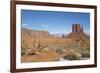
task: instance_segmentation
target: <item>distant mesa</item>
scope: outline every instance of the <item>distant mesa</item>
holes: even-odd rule
[[[26,36],[39,37],[48,37],[49,36],[49,32],[48,31],[38,30],[33,30],[25,28],[20,29],[22,30],[22,36]]]

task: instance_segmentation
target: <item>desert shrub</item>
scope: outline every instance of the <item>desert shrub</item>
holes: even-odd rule
[[[21,52],[21,56],[25,55],[25,51],[22,50]]]
[[[90,53],[87,51],[86,51],[82,53],[82,57],[85,58],[86,58],[90,57]]]
[[[24,53],[27,55],[36,55],[36,54],[35,50],[31,49],[29,49]]]
[[[26,43],[25,40],[22,40],[21,49],[21,56],[25,55],[26,54],[26,50],[28,49],[27,41]]]
[[[28,55],[36,55],[35,51],[31,51],[33,52],[29,52]]]
[[[64,53],[63,52],[62,49],[56,49],[56,52],[60,54]]]
[[[30,55],[35,55],[39,53],[37,52],[43,52],[41,51],[47,47],[47,45],[38,39],[34,39],[32,44],[32,48],[31,49],[27,48],[29,49],[25,52],[25,54]]]
[[[21,48],[24,50],[28,49],[29,47],[28,43],[24,40],[22,40],[21,43]]]
[[[35,39],[32,44],[34,49],[42,49],[48,47],[46,44],[37,39]]]
[[[64,59],[71,60],[79,60],[81,57],[79,54],[72,52],[63,57]]]
[[[87,48],[87,51],[90,51],[90,48]]]

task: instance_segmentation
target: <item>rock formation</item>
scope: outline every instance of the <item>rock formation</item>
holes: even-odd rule
[[[83,27],[84,26],[80,27],[80,24],[73,24],[72,27],[72,32],[85,32],[83,31]]]
[[[85,39],[85,40],[89,39],[89,37],[84,31],[83,26],[80,26],[80,24],[73,24],[72,27],[72,32],[67,35],[67,38],[78,38]]]
[[[48,37],[49,36],[49,32],[47,31],[34,30],[33,30],[22,28],[22,36],[26,36],[39,37]]]

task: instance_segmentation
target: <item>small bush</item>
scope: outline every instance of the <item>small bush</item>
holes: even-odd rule
[[[82,55],[83,58],[89,58],[90,57],[90,53],[88,52],[83,52]]]
[[[64,59],[71,60],[78,60],[82,57],[80,55],[73,52],[70,53],[65,56],[64,55]]]
[[[64,54],[63,53],[62,49],[57,49],[56,52],[60,54]]]
[[[25,55],[25,52],[23,50],[21,53],[21,56]]]

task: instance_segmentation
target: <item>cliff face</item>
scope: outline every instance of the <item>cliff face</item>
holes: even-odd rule
[[[38,37],[48,37],[49,36],[49,32],[47,31],[43,31],[35,30],[31,30],[23,28],[22,29],[22,38],[24,36],[25,38],[25,36]]]

